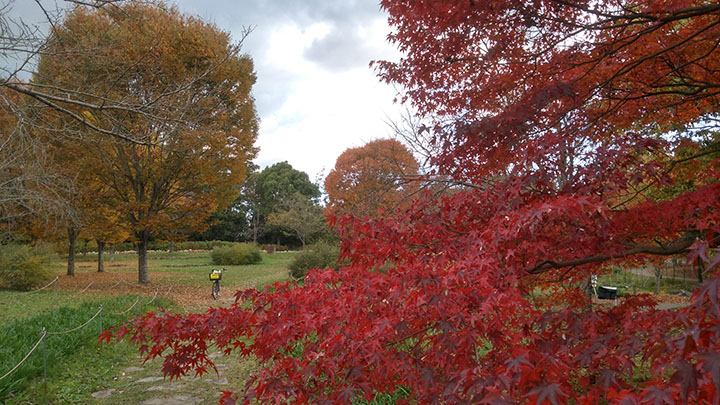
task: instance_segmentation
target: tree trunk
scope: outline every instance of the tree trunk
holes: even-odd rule
[[[676,277],[677,257],[672,257],[672,259],[673,279],[677,278]]]
[[[98,267],[97,271],[99,272],[103,272],[104,270],[104,260],[103,256],[105,244],[105,242],[100,240],[97,240],[98,258]]]
[[[115,251],[114,244],[110,244],[109,251],[109,261],[112,262],[114,261],[114,257]]]
[[[582,291],[584,291],[587,297],[587,301],[586,310],[591,311],[592,311],[592,300],[594,293],[592,282],[590,277],[588,277],[582,282],[580,287]]]
[[[175,250],[174,240],[170,240],[169,245],[169,252],[174,254]]]
[[[138,239],[136,246],[138,258],[138,282],[141,284],[149,284],[149,281],[147,265],[147,245],[149,238],[149,231],[145,230],[137,233],[136,236]]]
[[[660,292],[660,289],[662,273],[662,268],[660,265],[656,265],[654,269],[655,275],[655,290],[654,294],[659,296]]]
[[[703,264],[702,260],[698,260],[697,271],[697,278],[699,283],[703,283],[703,277],[704,267],[704,262]]]
[[[73,227],[69,227],[68,230],[69,245],[68,252],[68,256],[67,275],[74,276],[75,272],[75,259],[76,243],[78,235],[77,229]]]
[[[253,215],[252,219],[252,223],[253,231],[252,229],[253,237],[253,243],[257,243],[258,229],[259,220],[260,219],[256,218],[256,215]]]

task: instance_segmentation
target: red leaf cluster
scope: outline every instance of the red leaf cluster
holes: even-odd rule
[[[720,403],[720,268],[716,247],[720,239],[720,141],[717,135],[720,79],[720,6],[711,2],[684,0],[642,1],[388,0],[381,2],[396,29],[390,37],[406,55],[399,63],[378,63],[383,79],[406,87],[406,97],[422,112],[438,116],[434,142],[443,150],[434,160],[438,172],[450,176],[459,185],[441,197],[428,195],[386,217],[331,216],[330,222],[340,233],[345,264],[338,270],[309,271],[304,284],[278,283],[263,291],[241,290],[234,306],[186,316],[165,313],[138,318],[117,335],[129,333],[149,358],[164,355],[168,376],[205,372],[213,364],[205,353],[211,341],[227,352],[256,358],[260,366],[241,393],[223,395],[223,402],[259,402],[341,403],[403,388],[414,403]],[[674,311],[658,310],[651,295],[626,296],[616,307],[596,308],[580,287],[610,264],[632,265],[653,258],[680,254],[702,269],[706,280],[693,294],[690,306]]]

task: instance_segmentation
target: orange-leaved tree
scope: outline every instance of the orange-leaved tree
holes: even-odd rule
[[[255,81],[252,60],[231,42],[228,34],[198,19],[182,15],[177,10],[158,4],[127,3],[117,7],[100,9],[77,7],[54,32],[48,43],[48,52],[42,55],[33,83],[52,92],[54,86],[75,87],[77,97],[87,96],[89,102],[98,102],[96,94],[105,94],[108,99],[121,100],[124,108],[84,109],[82,105],[72,104],[65,107],[77,117],[105,131],[91,131],[55,108],[48,108],[42,118],[62,123],[51,136],[57,151],[77,174],[77,184],[100,184],[112,211],[121,213],[137,245],[139,283],[148,283],[146,254],[147,244],[152,234],[168,227],[190,231],[205,228],[207,216],[230,203],[246,174],[246,162],[254,156],[258,122],[250,90]],[[134,142],[107,136],[106,132],[121,132]],[[72,134],[83,134],[72,138],[56,134],[59,127]],[[66,57],[70,51],[75,57]]]
[[[412,196],[419,189],[416,183],[418,172],[418,164],[410,151],[399,141],[391,139],[379,139],[368,143],[361,147],[349,148],[338,157],[335,167],[326,177],[325,188],[328,195],[328,211],[337,214],[352,214],[356,216],[374,216],[407,206]]]

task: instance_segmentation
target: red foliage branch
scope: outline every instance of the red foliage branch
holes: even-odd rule
[[[516,401],[524,398],[564,402],[569,397],[592,404],[598,398],[650,398],[667,394],[676,402],[686,397],[710,401],[720,388],[714,381],[715,356],[720,344],[720,307],[717,303],[718,277],[710,278],[693,297],[694,305],[678,312],[656,311],[651,296],[626,299],[620,306],[607,310],[587,311],[587,299],[576,290],[557,291],[552,299],[532,299],[533,280],[527,278],[523,253],[530,245],[536,252],[561,251],[544,232],[550,228],[567,224],[560,218],[613,223],[580,199],[565,201],[565,208],[546,204],[516,215],[513,220],[483,216],[506,197],[480,199],[477,191],[456,194],[437,205],[423,200],[400,218],[358,220],[348,216],[336,220],[348,231],[345,248],[353,263],[339,272],[328,270],[309,273],[305,285],[277,284],[263,292],[251,290],[238,293],[238,304],[228,309],[218,308],[201,315],[151,314],[118,331],[119,337],[132,330],[132,339],[150,359],[171,348],[165,359],[165,372],[173,378],[191,370],[206,371],[211,363],[206,354],[208,342],[214,342],[229,353],[255,357],[262,366],[249,382],[242,399],[278,402],[288,399],[301,402],[344,401],[356,396],[372,397],[376,393],[404,386],[421,402]],[[641,384],[633,383],[633,376],[646,366],[654,376],[674,376],[649,379]],[[589,232],[583,244],[612,242]],[[582,245],[563,247],[566,254],[593,251]],[[587,272],[576,269],[570,276],[570,282],[582,279]],[[388,272],[379,270],[387,261],[395,264]]]
[[[304,284],[278,283],[262,291],[240,291],[235,306],[185,316],[169,313],[147,315],[101,338],[131,336],[148,358],[165,357],[165,373],[173,378],[190,372],[205,373],[212,365],[206,349],[213,342],[226,352],[256,359],[258,368],[238,397],[227,391],[222,401],[326,403],[347,402],[403,387],[415,403],[649,403],[720,403],[720,256],[716,247],[720,237],[720,167],[717,129],[720,81],[720,7],[704,1],[684,0],[622,2],[558,0],[516,1],[388,0],[382,3],[396,29],[390,37],[406,55],[399,63],[378,63],[383,79],[404,86],[406,97],[422,111],[440,116],[433,137],[441,152],[432,163],[460,184],[481,185],[459,188],[441,197],[418,199],[411,207],[380,218],[333,217],[330,224],[340,232],[346,264],[339,270],[310,271]],[[611,309],[594,306],[579,286],[610,264],[632,265],[667,254],[687,254],[690,263],[704,263],[706,280],[693,294],[690,306],[674,311],[658,310],[651,295],[630,296]]]

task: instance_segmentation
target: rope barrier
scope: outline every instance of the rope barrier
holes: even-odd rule
[[[127,313],[137,305],[139,301],[139,297],[136,297],[136,299],[133,305],[126,310],[122,312],[116,313],[110,313],[113,315],[123,315]]]
[[[144,286],[126,281],[125,280],[121,280],[121,281],[129,286],[139,288],[147,289],[151,289],[154,287],[150,286]]]
[[[129,282],[123,279],[121,279],[121,280],[114,284],[109,287],[109,289],[112,289],[122,284],[126,284],[131,287],[150,289],[155,288],[151,286],[143,286],[138,284],[132,283]]]
[[[87,286],[82,290],[78,293],[84,293],[94,282],[95,281],[91,281],[89,285],[88,283],[88,286]]]
[[[63,331],[53,332],[47,332],[45,328],[42,329],[42,335],[30,350],[23,358],[20,362],[2,376],[0,378],[2,380],[10,375],[20,367],[39,346],[45,339],[49,335],[54,336],[68,334],[74,332],[83,328],[89,324],[100,315],[100,329],[102,332],[102,318],[103,306],[100,304],[98,311],[89,319],[77,327]],[[59,281],[59,276],[56,276],[55,279],[43,287],[33,291],[21,293],[22,294],[28,294],[40,291],[46,289]],[[125,311],[117,313],[110,313],[113,315],[122,315],[126,314],[134,308],[139,302],[139,296],[136,296],[134,303],[127,309]],[[157,299],[159,292],[159,287],[155,287],[154,297],[147,303],[144,305],[149,305]],[[77,293],[82,293],[88,290],[95,281],[91,281],[84,289]],[[133,285],[124,280],[121,280],[110,288],[113,288],[123,283]],[[169,295],[173,288],[172,284],[170,284],[167,294]],[[43,365],[44,380],[46,378],[45,362]],[[145,287],[139,286],[143,288],[153,288],[151,287]]]
[[[100,307],[98,311],[91,318],[81,325],[77,327],[65,331],[57,332],[46,332],[47,335],[59,335],[71,333],[84,327],[87,325],[99,315],[102,311],[102,307]]]
[[[43,331],[43,333],[40,338],[33,347],[25,356],[20,362],[4,375],[0,378],[0,380],[4,379],[12,373],[26,361],[29,356],[33,353],[46,336],[47,332]]]
[[[54,280],[53,280],[49,283],[43,287],[39,289],[31,291],[21,293],[19,294],[23,295],[29,294],[41,291],[47,288],[53,284],[59,281],[59,276],[56,276]]]
[[[150,301],[149,301],[143,305],[148,305],[154,302],[157,298],[159,294],[159,287],[141,286],[132,284],[122,279],[110,287],[110,289],[114,288],[124,283],[135,287],[145,288],[146,289],[151,288],[155,289],[153,296]],[[55,283],[56,286],[59,282],[59,276],[56,276],[51,282],[39,289],[31,291],[25,292],[20,293],[20,295],[30,294],[46,289]],[[74,294],[80,294],[88,291],[90,287],[95,283],[92,280],[86,287],[79,291],[74,292]],[[171,283],[166,294],[169,298],[173,289],[173,285]],[[117,315],[121,315],[126,313],[135,306],[137,302],[127,310],[123,312],[119,313],[111,313]],[[52,335],[53,333],[47,333]],[[54,298],[53,301],[54,304]]]
[[[159,289],[160,288],[156,288],[155,291],[155,293],[153,297],[150,301],[145,304],[146,305],[148,305],[152,303],[157,298]]]

